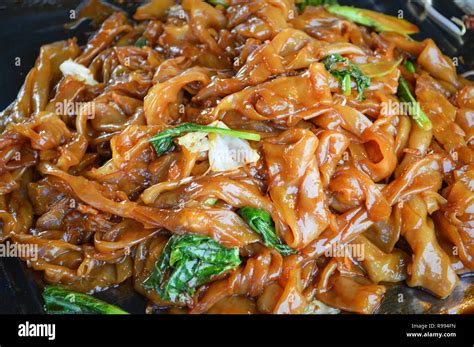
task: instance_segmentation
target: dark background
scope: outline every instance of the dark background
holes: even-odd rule
[[[76,36],[81,44],[85,43],[87,36],[94,30],[85,22],[74,30],[66,30],[63,25],[70,22],[69,11],[76,8],[82,1],[32,0],[25,1],[13,0],[0,0],[0,41],[1,45],[0,66],[0,110],[4,109],[14,100],[28,72],[33,65],[43,44]],[[418,39],[433,38],[446,55],[453,57],[462,57],[459,72],[474,70],[474,33],[470,32],[460,41],[445,32],[429,19],[423,19],[411,13],[407,7],[408,0],[340,0],[341,4],[354,5],[397,16],[399,10],[403,10],[406,19],[418,25],[422,31],[413,38]],[[40,273],[35,273],[19,260],[11,258],[0,258],[0,313],[42,313],[42,302],[39,288],[43,286]],[[389,289],[384,302],[380,309],[380,313],[406,313],[439,312],[444,308],[454,306],[459,303],[473,278],[463,281],[450,298],[444,301],[436,300],[431,296],[421,291],[403,286],[395,286]],[[109,302],[115,304],[132,313],[145,313],[145,300],[133,292],[131,285],[124,284],[119,287],[97,295]],[[460,18],[464,15],[452,0],[433,0],[434,6],[448,18],[455,16]],[[131,13],[140,1],[128,1],[126,5],[120,6]],[[407,299],[403,306],[397,303],[397,295],[401,291]],[[15,57],[21,57],[21,66],[15,66]]]

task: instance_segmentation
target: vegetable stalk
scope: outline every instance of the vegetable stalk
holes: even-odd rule
[[[371,27],[380,32],[389,31],[400,33],[406,35],[418,33],[419,31],[418,27],[406,20],[365,9],[348,6],[331,5],[326,8],[331,13],[345,18],[355,23]]]
[[[401,76],[399,80],[398,95],[399,99],[403,102],[408,103],[408,114],[412,117],[419,127],[427,131],[432,129],[432,124],[430,120],[421,108],[419,104],[414,97],[411,92],[407,81]]]
[[[247,140],[256,141],[260,141],[260,135],[253,133],[233,130],[224,128],[200,125],[192,123],[185,123],[172,128],[167,129],[149,139],[155,149],[158,156],[162,155],[171,149],[173,145],[173,139],[189,132],[198,132],[213,133],[230,136]]]

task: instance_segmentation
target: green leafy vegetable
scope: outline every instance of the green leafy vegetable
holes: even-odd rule
[[[144,38],[141,38],[137,40],[135,44],[136,47],[143,48],[143,47],[148,45],[148,40]]]
[[[324,58],[322,62],[327,70],[334,76],[340,80],[342,84],[342,88],[343,92],[347,95],[347,84],[348,78],[353,77],[356,82],[359,95],[359,100],[363,100],[364,98],[363,94],[365,89],[370,86],[370,79],[354,64],[347,59],[338,54],[332,54]],[[338,63],[342,63],[343,67],[339,69],[335,69],[334,65]]]
[[[206,0],[206,2],[215,6],[220,5],[225,6],[223,7],[228,7],[229,5],[227,1],[228,0]]]
[[[302,10],[308,6],[313,6],[332,5],[337,5],[339,1],[335,0],[297,0],[296,3],[297,6]]]
[[[403,102],[408,103],[408,114],[412,117],[419,127],[427,131],[432,129],[432,124],[430,120],[421,108],[419,104],[414,97],[411,92],[407,81],[401,76],[399,80],[398,95],[399,99]]]
[[[392,31],[407,35],[419,32],[418,27],[405,20],[373,11],[347,6],[332,5],[327,7],[327,10],[331,13],[344,17],[353,22],[363,25],[371,27],[380,32],[387,31]]]
[[[145,288],[155,290],[163,300],[186,303],[190,301],[195,292],[196,287],[208,282],[213,277],[240,265],[239,251],[238,248],[226,248],[211,238],[204,236],[193,234],[187,234],[183,235],[174,235],[169,239],[150,276],[145,280],[143,284]]]
[[[209,126],[205,126],[191,123],[185,123],[172,128],[167,129],[151,138],[149,140],[154,147],[158,156],[162,155],[171,149],[173,145],[173,139],[189,132],[198,132],[215,133],[239,138],[249,140],[256,141],[260,141],[260,135],[253,133],[238,131],[230,129]]]
[[[258,235],[262,237],[263,243],[265,246],[274,248],[283,255],[287,255],[292,254],[297,252],[293,249],[287,245],[283,243],[277,235],[276,232],[274,223],[269,213],[263,210],[254,208],[247,206],[248,207],[241,208],[238,212],[239,214],[246,222]]]
[[[42,295],[45,303],[44,306],[46,313],[51,314],[81,314],[85,313],[100,314],[127,314],[129,313],[113,305],[107,303],[94,297],[89,295],[68,290],[62,287],[49,285],[45,287]]]
[[[405,66],[407,70],[411,73],[415,73],[416,72],[416,68],[412,61],[410,60],[406,60],[405,62]]]

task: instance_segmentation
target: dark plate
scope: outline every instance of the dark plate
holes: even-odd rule
[[[33,66],[41,45],[51,42],[76,36],[81,44],[85,43],[87,36],[94,30],[85,22],[73,30],[64,29],[64,24],[70,22],[70,10],[75,9],[81,1],[33,0],[26,1],[10,0],[1,0],[0,5],[0,41],[2,45],[2,53],[0,57],[0,109],[7,107],[15,98],[29,70]],[[402,11],[405,18],[421,27],[421,33],[415,36],[416,39],[433,38],[446,55],[459,58],[459,71],[474,70],[474,33],[470,32],[463,38],[464,42],[457,40],[445,32],[430,20],[413,13],[407,7],[408,0],[403,1],[383,0],[341,0],[340,3],[376,10],[387,14],[398,15]],[[40,288],[44,285],[40,274],[28,269],[25,263],[13,258],[0,258],[0,313],[43,313]],[[436,313],[455,309],[462,301],[473,297],[472,287],[474,277],[464,278],[452,295],[447,300],[438,300],[423,291],[400,285],[390,286],[379,313]],[[144,299],[133,291],[131,281],[96,295],[109,302],[115,304],[132,313],[144,313],[146,304]],[[432,1],[436,8],[449,18],[453,16],[462,17],[462,13],[453,1],[447,0]],[[121,7],[129,12],[138,4],[130,1]],[[21,66],[15,66],[15,60],[18,56],[21,60]],[[403,303],[399,302],[399,294],[403,294]]]

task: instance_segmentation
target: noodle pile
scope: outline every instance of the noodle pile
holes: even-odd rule
[[[147,298],[152,306],[171,313],[316,313],[339,311],[374,314],[383,299],[386,284],[405,281],[408,286],[423,288],[441,299],[451,295],[461,276],[474,270],[474,84],[459,76],[451,60],[443,55],[432,39],[417,42],[400,33],[376,30],[356,24],[318,5],[298,9],[292,0],[230,0],[227,6],[211,4],[201,0],[154,0],[138,8],[131,20],[122,11],[111,14],[82,48],[74,38],[43,46],[16,99],[0,116],[0,242],[38,245],[38,259],[23,257],[33,269],[44,273],[45,280],[83,293],[106,289],[132,279],[135,290]],[[189,234],[208,236],[227,249],[238,248],[240,264],[200,283],[187,301],[169,300],[146,284],[170,237]],[[193,150],[185,141],[201,147],[194,136],[175,138],[171,148],[159,156],[150,138],[183,123],[214,125],[259,135],[260,141],[238,140],[253,155],[227,170],[215,170],[211,150]],[[270,214],[280,246],[292,249],[286,253],[268,245],[238,212],[247,206]],[[370,85],[359,95],[355,79],[345,81],[349,88],[325,66],[324,60],[331,55],[344,57],[370,78]],[[399,104],[397,92],[402,75],[432,125],[423,129],[408,113],[386,106]],[[345,245],[363,251],[363,258],[335,250]],[[404,61],[414,61],[414,73]]]

